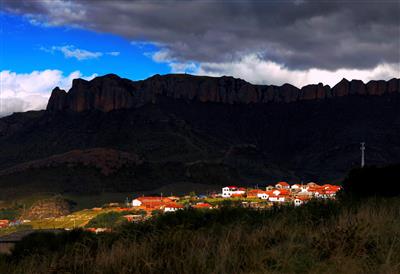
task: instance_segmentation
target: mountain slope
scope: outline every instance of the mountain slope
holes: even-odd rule
[[[325,89],[333,96],[310,100],[300,99],[286,103],[282,101],[255,102],[241,101],[234,102],[213,100],[213,95],[206,100],[196,95],[190,98],[187,94],[198,94],[206,90],[217,90],[219,95],[222,88],[211,84],[224,82],[235,83],[228,92],[239,94],[237,86],[253,86],[241,80],[228,77],[214,78],[179,75],[157,76],[136,83],[111,74],[85,83],[86,88],[82,89],[76,82],[68,93],[58,90],[54,91],[47,111],[21,113],[0,119],[0,170],[8,169],[16,172],[0,172],[0,187],[26,186],[26,178],[38,177],[34,185],[50,186],[58,179],[59,185],[53,189],[60,192],[95,192],[99,190],[130,191],[155,188],[176,182],[190,182],[220,185],[230,183],[253,184],[284,179],[298,182],[304,180],[339,181],[350,168],[360,164],[359,142],[367,142],[367,164],[400,163],[400,89],[394,90],[399,80],[376,81],[366,85],[356,81],[342,81],[332,89]],[[73,150],[88,150],[97,148],[110,149],[138,157],[142,163],[119,169],[113,174],[103,175],[98,169],[89,167],[70,168],[62,164],[48,168],[30,168],[18,169],[14,166],[30,161],[41,161],[56,154],[63,154]],[[135,105],[128,106],[124,99],[134,97]],[[367,91],[370,93],[358,93],[353,90]],[[135,84],[143,87],[134,90]],[[253,88],[263,90],[259,85]],[[117,104],[118,98],[125,98]]]

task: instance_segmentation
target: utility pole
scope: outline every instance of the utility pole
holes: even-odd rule
[[[365,151],[366,147],[365,146],[365,142],[361,142],[361,148],[360,146],[361,152],[361,167],[362,169],[365,165]]]

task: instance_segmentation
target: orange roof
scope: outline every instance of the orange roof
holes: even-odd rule
[[[291,192],[289,190],[285,189],[281,189],[279,191],[281,196],[282,195],[287,195]]]
[[[138,200],[143,203],[150,202],[162,201],[165,202],[171,202],[172,200],[168,198],[164,197],[154,196],[144,196],[136,198]]]
[[[195,208],[212,208],[212,205],[208,203],[199,203],[193,206]]]
[[[279,182],[275,185],[288,186],[290,185],[286,182],[282,181],[283,182]]]
[[[170,203],[165,204],[165,207],[172,208],[183,208],[184,206],[180,204],[174,202],[170,202]]]
[[[256,193],[261,193],[266,192],[260,189],[250,189],[252,190],[248,190],[247,193],[253,193],[258,194]]]

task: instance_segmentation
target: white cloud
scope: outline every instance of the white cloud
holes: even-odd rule
[[[173,73],[194,73],[198,70],[198,66],[194,63],[193,62],[185,63],[174,62],[167,64],[170,66],[172,74]]]
[[[309,84],[313,84],[321,82],[332,86],[339,82],[342,78],[350,79],[359,79],[365,82],[379,79],[388,80],[394,77],[400,78],[400,64],[396,63],[392,64],[386,63],[380,64],[372,69],[340,69],[333,71],[321,69],[313,68],[305,70],[291,70],[279,64],[269,61],[264,61],[257,54],[252,54],[246,56],[240,60],[235,62],[215,63],[200,63],[195,74],[201,75],[218,76],[227,75],[241,78],[255,84],[268,84],[281,85],[285,83],[289,83],[299,87]]]
[[[71,45],[66,45],[64,46],[52,46],[51,48],[41,47],[40,46],[40,50],[44,51],[49,53],[60,52],[67,58],[75,58],[80,61],[83,60],[92,59],[96,59],[104,55],[114,56],[115,57],[120,55],[120,52],[116,51],[106,52],[107,53],[90,51],[89,50],[76,48],[75,46]]]
[[[76,78],[83,78],[88,80],[93,78],[98,75],[83,76],[80,71],[74,71],[68,75],[64,76],[62,71],[58,70],[54,70],[34,71],[30,73],[24,73],[20,74],[6,70],[0,71],[0,117],[10,114],[14,112],[19,112],[31,110],[39,110],[45,108],[49,97],[53,88],[57,86],[63,89],[68,90],[72,84],[72,80]]]
[[[103,55],[103,53],[99,52],[92,52],[87,50],[81,49],[77,49],[72,46],[64,46],[62,47],[57,47],[54,49],[61,51],[67,59],[68,58],[75,58],[78,60],[95,59]]]
[[[145,52],[144,55],[152,59],[154,62],[159,63],[167,63],[170,68],[172,73],[195,73],[199,69],[197,65],[193,62],[187,61],[189,62],[180,62],[171,56],[170,51],[169,51],[165,49],[161,49],[161,50],[154,52]]]
[[[113,56],[119,56],[120,54],[120,52],[114,51],[113,52],[109,52],[106,54]]]

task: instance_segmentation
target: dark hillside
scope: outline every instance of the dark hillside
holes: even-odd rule
[[[25,178],[31,178],[44,186],[54,185],[53,179],[54,167],[62,171],[59,175],[61,187],[55,189],[91,192],[95,189],[118,190],[153,189],[176,181],[219,185],[231,182],[254,185],[259,182],[267,183],[282,180],[293,182],[305,181],[340,182],[350,169],[359,166],[360,160],[359,142],[365,141],[367,145],[367,165],[386,165],[400,162],[400,93],[395,91],[395,81],[379,82],[382,90],[372,89],[374,82],[367,83],[363,93],[351,92],[351,82],[342,81],[332,89],[336,95],[327,98],[294,101],[242,102],[231,103],[184,98],[168,93],[175,88],[184,95],[184,88],[192,82],[194,91],[199,92],[218,83],[217,78],[197,78],[193,76],[159,76],[140,82],[133,82],[113,75],[101,77],[83,85],[75,81],[72,93],[105,94],[103,90],[112,89],[111,96],[127,90],[136,96],[146,91],[154,95],[153,100],[131,108],[119,108],[112,110],[96,109],[77,111],[67,109],[16,114],[0,119],[0,174],[0,186],[27,185]],[[135,155],[143,163],[119,169],[111,175],[105,176],[89,166],[64,169],[62,164],[44,168],[31,168],[5,174],[4,170],[15,170],[15,166],[31,161],[46,161],[48,157],[68,153],[74,150],[96,149],[114,149],[122,154]],[[244,92],[240,85],[250,88],[251,84],[238,81],[230,91],[225,84],[226,92]],[[223,78],[224,83],[231,82],[233,78]],[[158,88],[163,92],[151,93]],[[339,94],[341,89],[350,93]],[[368,89],[376,93],[365,93]]]

